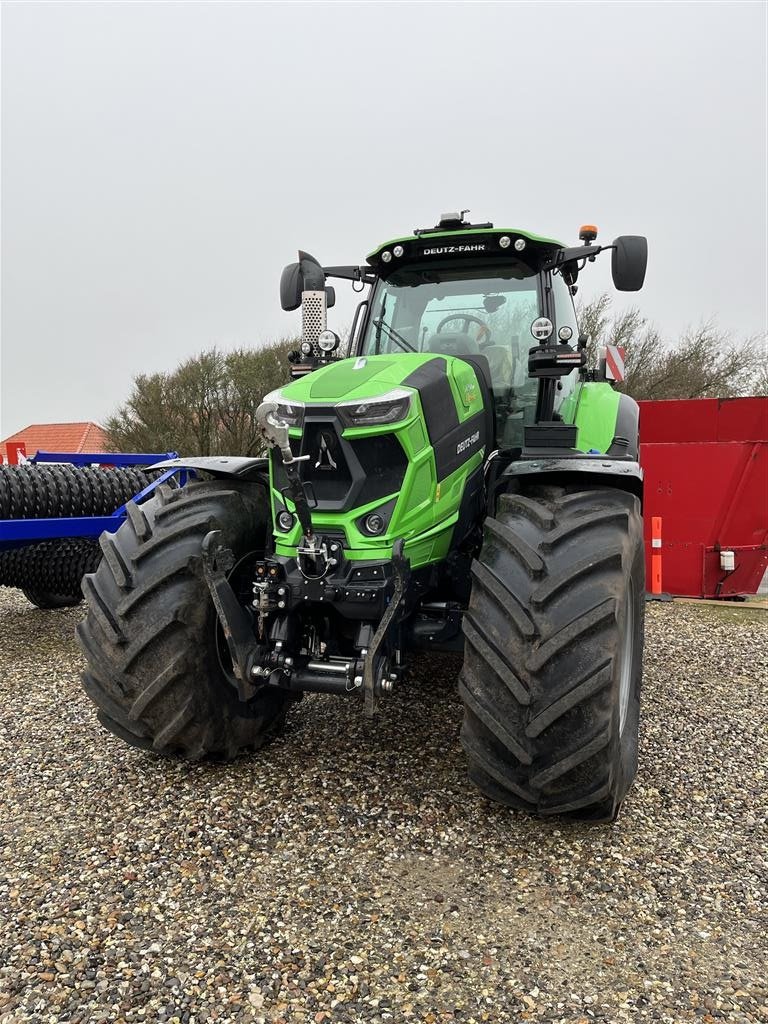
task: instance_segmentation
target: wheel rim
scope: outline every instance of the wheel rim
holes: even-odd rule
[[[619,672],[619,736],[623,734],[627,719],[632,686],[634,642],[635,598],[633,580],[629,578],[624,625],[624,634],[621,646],[621,656]]]

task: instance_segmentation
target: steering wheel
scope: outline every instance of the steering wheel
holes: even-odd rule
[[[476,316],[469,314],[456,313],[443,318],[436,327],[435,334],[440,333],[445,325],[456,320],[463,320],[463,333],[469,334],[468,328],[470,323],[477,323],[481,329],[483,337],[481,342],[479,335],[477,339],[478,344],[482,347],[491,343],[491,332],[486,323]]]

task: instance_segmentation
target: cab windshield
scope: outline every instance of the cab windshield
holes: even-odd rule
[[[427,352],[451,355],[481,355],[487,359],[493,388],[498,423],[497,437],[503,446],[522,443],[523,423],[533,423],[538,381],[528,377],[528,351],[535,343],[530,332],[531,323],[539,316],[538,276],[522,263],[503,267],[440,269],[434,266],[413,265],[396,270],[377,284],[362,344],[362,355],[410,352]]]

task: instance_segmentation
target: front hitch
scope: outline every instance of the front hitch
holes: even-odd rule
[[[324,544],[318,539],[312,522],[310,506],[304,485],[300,478],[298,464],[309,459],[309,455],[294,455],[290,445],[288,424],[279,418],[277,402],[264,402],[258,408],[255,415],[256,424],[262,436],[269,446],[277,449],[280,454],[288,482],[285,492],[293,503],[304,534],[304,540],[299,549],[300,557],[310,562],[309,572],[301,571],[309,578],[322,578],[335,561],[327,557]]]
[[[299,463],[309,460],[309,455],[294,455],[290,445],[288,424],[279,418],[277,402],[264,402],[257,409],[255,419],[258,430],[269,446],[278,449],[288,481],[286,492],[295,505],[297,516],[307,539],[311,541],[314,535],[310,507],[298,469]]]
[[[406,593],[410,572],[410,561],[404,554],[404,541],[401,537],[393,545],[392,561],[394,586],[391,599],[375,633],[365,659],[362,681],[364,704],[364,714],[366,718],[374,718],[381,694],[391,689],[392,679],[378,679],[376,670],[379,665],[379,653],[387,638],[388,633]]]
[[[256,674],[255,670],[259,663],[263,648],[255,640],[252,621],[241,605],[226,575],[233,568],[235,560],[232,551],[222,545],[221,531],[215,530],[206,534],[202,544],[202,564],[204,577],[215,606],[218,619],[229,649],[239,697],[244,702],[253,697],[257,689],[252,680]]]

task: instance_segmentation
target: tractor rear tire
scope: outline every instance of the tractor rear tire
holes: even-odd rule
[[[208,757],[229,761],[243,751],[260,747],[281,730],[292,695],[267,685],[248,701],[239,700],[228,654],[202,568],[202,541],[209,530],[222,530],[222,541],[240,560],[254,552],[262,553],[266,536],[268,504],[265,487],[258,483],[203,481],[172,490],[162,485],[153,499],[143,504],[128,503],[126,521],[115,534],[101,537],[102,559],[95,573],[83,579],[88,614],[77,630],[87,664],[82,684],[98,710],[98,719],[107,729],[132,745],[194,761]]]
[[[486,519],[482,550],[472,569],[473,584],[469,608],[464,620],[465,658],[458,686],[466,708],[460,739],[468,757],[470,778],[488,798],[531,813],[595,821],[614,821],[636,773],[644,618],[644,550],[639,499],[621,490],[539,485],[500,497],[496,517]]]

